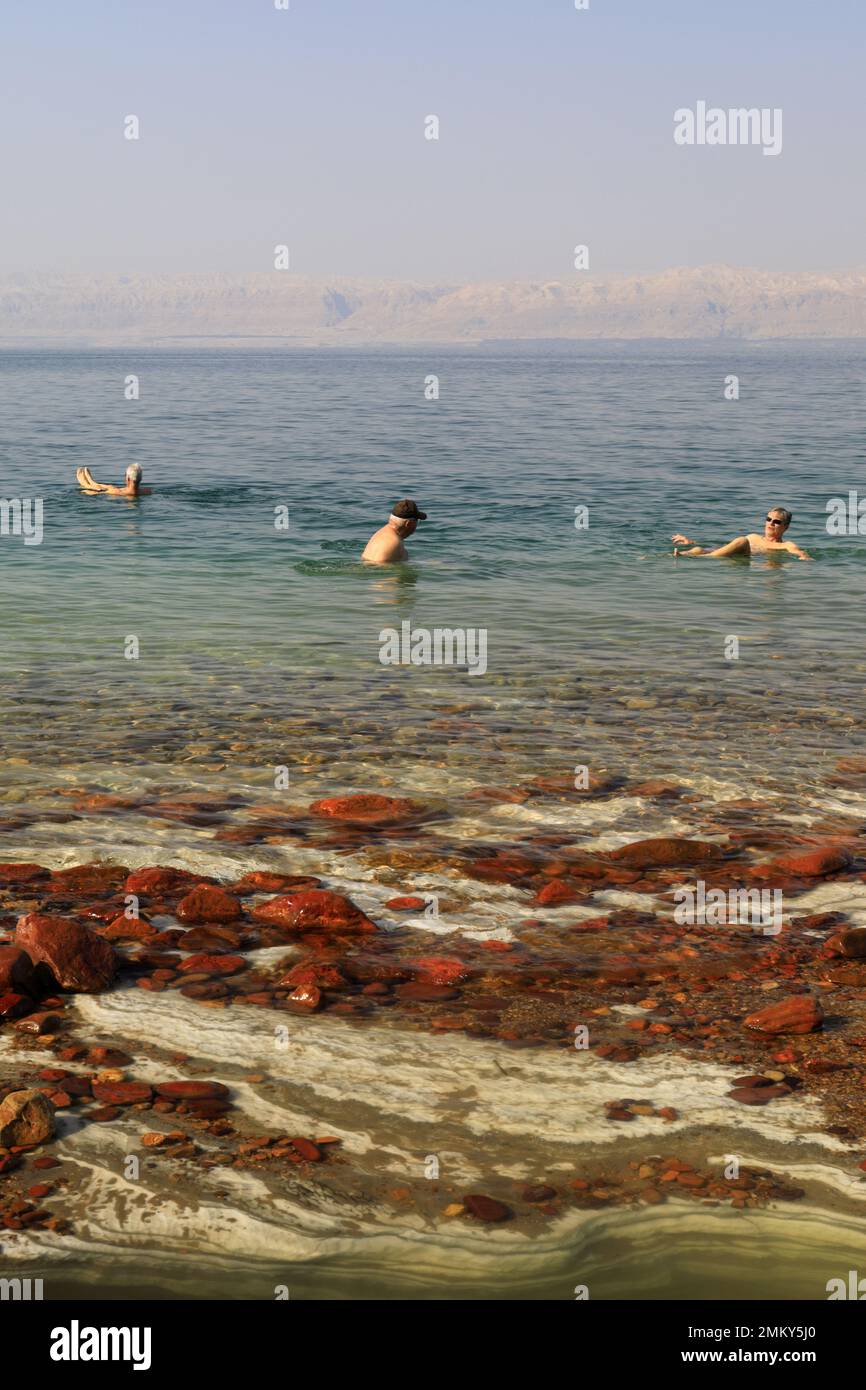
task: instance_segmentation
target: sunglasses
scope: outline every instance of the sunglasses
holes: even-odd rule
[[[785,525],[784,519],[775,518],[768,516],[766,519],[767,523],[774,525],[781,526]]]

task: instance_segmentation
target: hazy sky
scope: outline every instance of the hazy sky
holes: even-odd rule
[[[289,244],[292,270],[305,274],[445,280],[572,277],[574,244],[589,244],[591,272],[643,271],[713,262],[777,269],[823,269],[864,264],[864,92],[866,9],[860,0],[594,0],[579,12],[571,0],[293,0],[287,13],[265,0],[4,0],[0,6],[2,211],[0,271],[244,271],[272,269],[274,244]],[[775,159],[753,147],[679,148],[673,141],[673,112],[703,99],[711,105],[783,108],[783,150]],[[132,113],[141,119],[140,140],[123,139],[123,120]],[[440,140],[424,139],[424,118],[439,116]]]

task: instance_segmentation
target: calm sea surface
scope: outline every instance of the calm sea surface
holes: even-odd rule
[[[462,755],[484,767],[483,779],[580,762],[608,763],[639,724],[645,774],[674,770],[678,760],[755,765],[771,776],[795,759],[799,778],[859,721],[865,661],[855,622],[866,595],[866,536],[827,536],[826,502],[866,484],[862,440],[866,347],[852,344],[620,344],[330,353],[290,351],[7,351],[0,353],[0,495],[44,498],[45,542],[28,548],[16,536],[0,539],[0,689],[6,750],[42,761],[130,757],[172,761],[195,739],[223,752],[239,719],[266,744],[294,737],[345,753],[354,737],[402,739],[406,775],[433,750],[424,718],[444,704],[469,703],[474,727]],[[488,673],[381,666],[380,630],[408,621],[417,626],[486,628]],[[702,542],[719,542],[761,525],[774,503],[794,511],[793,535],[817,561],[673,561],[669,536],[677,529]],[[358,564],[364,542],[402,495],[415,496],[431,517],[410,542],[411,564],[389,572]],[[99,480],[119,480],[130,461],[141,462],[154,495],[133,502],[81,495],[74,486],[75,467],[87,463]],[[723,399],[726,374],[740,376],[740,400]],[[124,378],[139,375],[140,400],[124,400]],[[425,401],[424,381],[439,376],[440,399]],[[139,638],[139,660],[123,657],[128,636]],[[288,507],[289,530],[274,527],[277,507]],[[576,507],[588,507],[589,528],[575,528]],[[739,659],[725,659],[731,636],[739,638]],[[652,720],[633,701],[655,701]]]

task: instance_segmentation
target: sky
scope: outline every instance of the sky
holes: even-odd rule
[[[0,272],[244,272],[272,270],[275,245],[288,245],[290,270],[303,275],[436,282],[568,279],[576,274],[573,248],[586,244],[591,275],[656,272],[670,267],[721,263],[772,270],[823,270],[863,266],[866,199],[863,152],[866,9],[861,0],[594,0],[582,11],[570,0],[291,0],[288,12],[265,0],[4,0],[0,9],[0,169],[3,191]],[[753,146],[677,146],[673,113],[703,100],[716,107],[782,108],[783,144],[776,158]],[[128,115],[139,117],[139,140],[123,138]],[[439,140],[425,140],[425,119],[438,116]]]

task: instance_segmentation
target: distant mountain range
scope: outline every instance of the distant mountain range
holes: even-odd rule
[[[592,278],[580,271],[567,281],[490,282],[442,284],[303,277],[286,270],[249,274],[107,275],[8,275],[0,278],[0,343],[44,341],[94,344],[157,343],[182,339],[274,340],[302,345],[474,343],[490,340],[574,339],[857,338],[866,336],[866,271],[788,273],[710,266],[674,269],[647,275]]]

